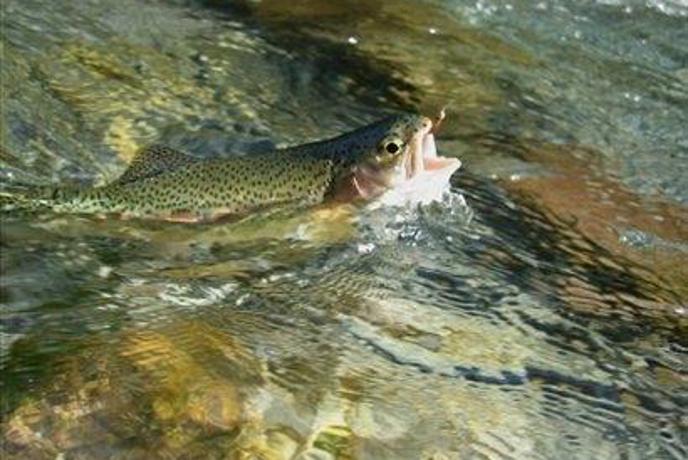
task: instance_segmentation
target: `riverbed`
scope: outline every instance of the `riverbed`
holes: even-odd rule
[[[433,115],[446,106],[447,117],[437,138],[440,154],[460,158],[464,166],[451,178],[451,191],[431,205],[370,209],[334,208],[257,215],[236,223],[189,225],[155,222],[93,220],[79,216],[3,217],[0,337],[3,458],[133,458],[390,459],[545,458],[688,458],[688,26],[688,5],[679,0],[525,1],[349,1],[255,2],[94,0],[61,4],[32,0],[8,0],[2,4],[0,85],[2,90],[0,177],[2,185],[70,183],[103,184],[118,177],[142,146],[164,143],[203,158],[246,155],[337,135],[393,113],[416,111]]]

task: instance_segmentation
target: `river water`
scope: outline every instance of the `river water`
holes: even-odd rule
[[[105,183],[120,174],[139,148],[156,141],[205,157],[245,155],[341,133],[393,112],[415,110],[432,115],[445,105],[449,115],[438,138],[440,152],[463,161],[443,201],[422,207],[367,209],[340,208],[258,215],[235,224],[190,225],[92,220],[75,216],[3,217],[0,337],[2,458],[125,458],[396,459],[541,458],[680,459],[688,457],[688,4],[680,0],[408,1],[167,1],[93,0],[61,3],[30,0],[3,0],[0,49],[2,94],[0,175],[3,183]]]

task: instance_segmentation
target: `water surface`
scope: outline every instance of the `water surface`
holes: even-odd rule
[[[140,147],[160,141],[202,157],[244,155],[337,134],[398,110],[433,112],[446,104],[450,113],[439,139],[439,149],[464,161],[444,201],[420,208],[357,210],[346,208],[260,215],[239,223],[192,226],[146,222],[95,221],[79,217],[3,218],[0,335],[3,455],[8,458],[597,458],[686,458],[688,454],[688,212],[688,110],[688,8],[680,1],[418,1],[283,2],[89,1],[76,5],[10,0],[3,3],[0,79],[2,86],[1,183],[106,182],[116,177]]]

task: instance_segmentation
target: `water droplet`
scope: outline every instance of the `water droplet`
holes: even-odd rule
[[[249,294],[245,294],[241,296],[235,301],[236,306],[240,306],[246,302],[250,296]]]
[[[368,243],[366,244],[360,244],[357,246],[357,250],[359,254],[368,254],[372,253],[376,246],[372,243]]]

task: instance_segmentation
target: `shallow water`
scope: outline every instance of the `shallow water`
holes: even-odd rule
[[[356,210],[345,208],[269,214],[232,224],[191,226],[153,223],[91,221],[80,217],[3,218],[1,291],[2,455],[8,458],[528,458],[685,458],[688,454],[688,212],[688,141],[684,127],[688,124],[688,8],[680,1],[406,2],[234,2],[170,2],[92,1],[55,8],[54,3],[10,0],[2,4],[2,182],[107,182],[118,175],[140,146],[160,141],[204,157],[245,154],[340,133],[393,111],[450,109],[438,143],[441,151],[464,161],[443,201],[419,208]]]

